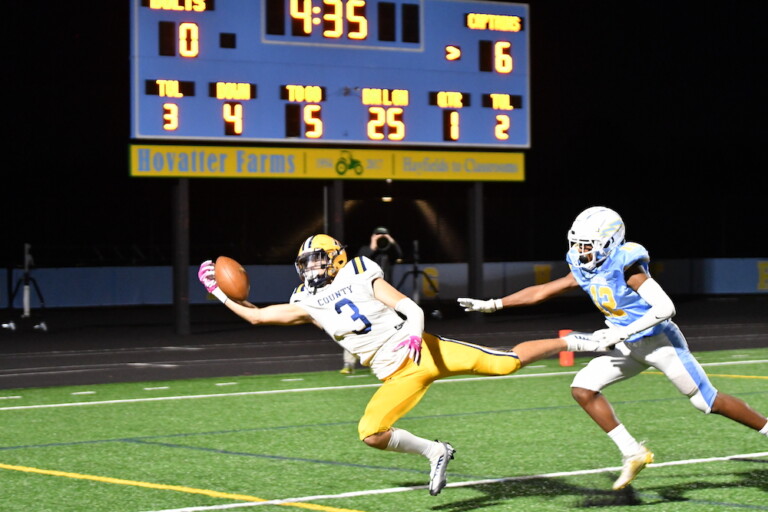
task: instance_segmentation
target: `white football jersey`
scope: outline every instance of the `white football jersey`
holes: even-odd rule
[[[398,369],[408,354],[408,349],[395,350],[396,346],[408,336],[400,330],[405,321],[397,312],[374,297],[373,281],[378,278],[383,278],[383,273],[378,264],[364,256],[354,258],[341,268],[332,283],[310,293],[303,284],[296,288],[291,296],[290,303],[300,306],[327,332],[330,337],[345,349],[358,356],[363,366],[370,366],[373,372],[378,378],[383,379]]]

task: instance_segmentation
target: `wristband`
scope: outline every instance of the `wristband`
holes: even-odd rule
[[[210,293],[224,304],[226,304],[226,303],[229,299],[225,293],[218,287],[217,287]]]
[[[497,311],[503,309],[502,300],[503,299],[495,299],[493,302],[494,305]]]

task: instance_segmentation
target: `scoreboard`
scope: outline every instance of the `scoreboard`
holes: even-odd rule
[[[138,140],[154,140],[307,145],[458,147],[463,148],[528,148],[530,144],[528,5],[502,2],[455,0],[131,0],[131,138]]]

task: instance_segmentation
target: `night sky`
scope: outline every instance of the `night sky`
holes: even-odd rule
[[[492,261],[554,260],[565,256],[566,231],[577,212],[599,203],[617,209],[626,222],[628,238],[646,245],[654,258],[766,257],[766,150],[765,22],[768,6],[753,3],[529,1],[530,13],[532,149],[526,151],[526,182],[484,184],[486,259]],[[10,2],[3,14],[5,117],[7,124],[4,148],[2,217],[4,238],[0,260],[7,266],[21,265],[23,243],[31,242],[38,267],[169,264],[172,260],[172,180],[128,177],[129,95],[128,1],[49,2],[32,12],[21,2]],[[277,180],[191,180],[191,262],[228,254],[247,264],[291,263],[301,240],[322,226],[323,188],[329,182]],[[345,242],[354,248],[365,243],[373,227],[386,224],[410,255],[411,240],[420,240],[422,262],[466,261],[468,183],[345,182],[345,198],[355,200],[345,221]],[[396,199],[384,206],[376,199],[386,191]],[[429,204],[428,216],[417,209],[417,204]]]

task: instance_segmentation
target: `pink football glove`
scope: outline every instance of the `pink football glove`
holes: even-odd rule
[[[418,366],[420,363],[420,358],[422,342],[422,338],[415,335],[411,335],[395,347],[394,351],[398,350],[405,347],[409,349],[409,356]]]
[[[213,293],[218,287],[215,277],[214,263],[210,260],[207,260],[201,264],[198,273],[198,279],[203,285],[209,293]]]

